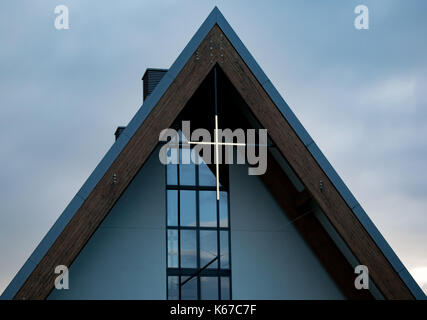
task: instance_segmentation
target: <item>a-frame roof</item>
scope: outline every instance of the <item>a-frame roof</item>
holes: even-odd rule
[[[49,231],[3,293],[2,299],[46,298],[53,286],[53,267],[58,264],[70,264],[77,255],[148,157],[157,142],[159,131],[171,124],[196,88],[215,64],[219,64],[232,81],[245,99],[252,100],[252,110],[262,125],[268,128],[273,140],[286,157],[286,148],[293,147],[289,162],[333,225],[360,262],[368,265],[371,276],[385,298],[424,299],[425,295],[341,179],[231,27],[216,6],[158,85],[139,110]],[[140,163],[140,167],[132,167],[126,163],[127,156],[137,149],[132,162]],[[71,245],[67,241],[76,235],[76,230],[86,235]],[[119,177],[119,186],[113,186],[108,182],[116,171]],[[324,189],[318,193],[318,179],[323,179]],[[178,96],[173,94],[181,91],[186,92]],[[211,56],[213,46],[217,51]]]

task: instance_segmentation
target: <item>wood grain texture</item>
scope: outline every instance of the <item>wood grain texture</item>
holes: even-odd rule
[[[54,268],[58,265],[70,266],[74,260],[156,147],[160,131],[170,126],[216,62],[220,66],[244,99],[258,120],[268,131],[272,139],[312,196],[327,216],[330,221],[361,263],[369,267],[370,275],[386,298],[393,299],[409,299],[413,298],[408,289],[342,198],[253,75],[216,24],[198,47],[198,59],[193,55],[164,94],[143,123],[94,189],[17,293],[14,299],[45,299],[54,287]],[[112,175],[117,173],[117,184],[112,184]],[[319,189],[319,179],[323,181],[323,193]]]

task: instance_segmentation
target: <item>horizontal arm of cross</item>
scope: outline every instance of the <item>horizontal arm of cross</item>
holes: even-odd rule
[[[191,144],[195,144],[212,145],[231,145],[242,146],[246,146],[246,144],[244,143],[240,143],[222,142],[207,142],[203,141],[199,142],[190,141],[187,143]]]

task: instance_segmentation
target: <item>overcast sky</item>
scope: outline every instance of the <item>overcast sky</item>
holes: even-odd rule
[[[216,4],[276,87],[367,212],[380,231],[421,286],[427,291],[427,39],[427,1],[362,0],[358,1],[235,1],[64,1],[21,1],[5,0],[0,2],[0,144],[0,292],[2,292],[79,189],[114,141],[113,133],[118,125],[126,125],[141,105],[142,97],[141,76],[147,67],[168,68]],[[63,3],[69,7],[70,30],[57,31],[54,26],[54,7]],[[369,30],[356,30],[354,26],[354,8],[359,4],[368,5],[370,18]]]

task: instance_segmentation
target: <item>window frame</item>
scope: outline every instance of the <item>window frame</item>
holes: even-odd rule
[[[220,184],[220,193],[225,192],[227,195],[227,227],[221,226],[220,200],[216,200],[216,226],[200,226],[200,191],[211,191],[216,192],[216,185],[210,186],[203,186],[199,185],[199,179],[200,165],[194,163],[195,177],[195,185],[180,185],[180,168],[181,164],[174,165],[176,170],[176,184],[168,184],[168,165],[165,165],[166,207],[166,299],[169,300],[169,277],[178,276],[178,299],[182,299],[182,278],[191,276],[198,272],[194,277],[197,281],[197,300],[201,300],[201,277],[216,277],[218,282],[218,295],[217,293],[218,300],[222,300],[222,294],[223,290],[222,285],[224,278],[228,278],[229,287],[228,294],[228,299],[231,300],[232,294],[231,267],[231,250],[230,217],[230,204],[229,187]],[[216,231],[217,251],[217,268],[207,268],[201,271],[199,270],[205,266],[200,266],[201,260],[200,255],[201,251],[200,244],[200,231],[205,230]],[[196,230],[196,268],[181,268],[181,230]],[[181,226],[181,190],[191,190],[196,192],[196,226]],[[178,267],[169,267],[168,263],[169,259],[168,254],[169,250],[168,235],[168,230],[177,230],[178,238]],[[177,218],[178,222],[176,226],[168,226],[168,190],[177,190]],[[221,264],[221,235],[224,231],[227,232],[228,254],[228,269],[223,268]],[[225,169],[221,171],[228,175],[228,165]]]

